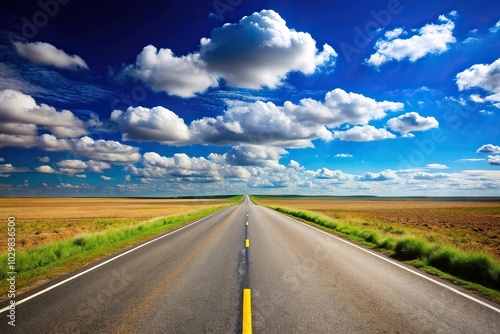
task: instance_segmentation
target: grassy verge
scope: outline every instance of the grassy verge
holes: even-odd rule
[[[463,251],[453,247],[430,242],[414,236],[402,236],[386,235],[377,231],[355,227],[347,222],[326,217],[312,212],[283,207],[268,206],[272,209],[299,219],[307,223],[315,225],[326,231],[334,233],[351,240],[382,251],[396,259],[408,262],[430,273],[435,274],[477,291],[500,302],[500,263],[483,253]]]
[[[16,283],[18,291],[23,291],[23,288],[30,287],[50,280],[72,271],[129,246],[139,243],[209,215],[240,202],[242,197],[233,197],[234,204],[220,205],[170,216],[147,222],[139,223],[135,225],[94,234],[83,235],[67,240],[23,251],[16,252],[16,269],[17,273]],[[10,271],[7,267],[7,253],[0,254],[0,282],[6,282],[6,273]],[[5,296],[8,289],[7,284],[1,284],[0,289],[0,299]]]

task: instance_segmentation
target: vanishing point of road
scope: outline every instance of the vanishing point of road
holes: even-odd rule
[[[500,333],[500,305],[489,301],[381,255],[326,233],[266,208],[255,205],[247,197],[242,203],[94,264],[18,297],[16,312],[16,327],[8,326],[5,308],[1,312],[0,333],[259,333]]]

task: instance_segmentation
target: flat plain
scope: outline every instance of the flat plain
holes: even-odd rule
[[[0,215],[5,221],[5,232],[0,235],[6,235],[7,218],[11,216],[16,219],[16,246],[18,250],[24,250],[72,238],[78,235],[94,233],[127,226],[161,217],[202,209],[216,205],[231,203],[230,198],[220,199],[155,199],[133,198],[0,198]],[[0,254],[7,251],[7,238],[0,238]]]
[[[355,198],[313,197],[255,197],[258,203],[269,206],[279,206],[316,212],[339,221],[345,222],[361,228],[367,228],[387,234],[402,235],[412,235],[420,237],[430,242],[451,245],[463,250],[485,252],[500,261],[500,199],[485,199],[463,198],[443,199],[421,198],[417,199]]]

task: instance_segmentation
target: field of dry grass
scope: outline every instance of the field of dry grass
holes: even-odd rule
[[[429,200],[367,200],[324,198],[264,198],[257,198],[258,202],[265,205],[286,207],[317,212],[332,218],[349,222],[355,226],[367,228],[385,233],[399,235],[414,235],[435,243],[450,244],[464,250],[481,251],[489,254],[494,258],[500,261],[500,201],[454,201],[441,200],[437,201]]]
[[[55,242],[68,239],[77,235],[98,232],[121,227],[156,218],[204,208],[215,205],[230,203],[229,199],[139,199],[117,198],[0,198],[0,215],[7,223],[7,217],[12,216],[16,218],[17,250],[23,250]],[[7,238],[0,238],[0,253],[7,249]]]

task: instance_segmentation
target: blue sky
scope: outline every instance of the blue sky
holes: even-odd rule
[[[189,1],[115,1],[45,0],[37,1],[3,1],[0,12],[0,185],[3,196],[163,196],[241,194],[375,195],[383,196],[500,196],[500,5],[495,1],[329,1],[247,1],[243,0]]]

